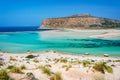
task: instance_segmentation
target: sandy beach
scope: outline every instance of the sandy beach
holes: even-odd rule
[[[2,58],[4,64],[0,67],[1,69],[5,69],[8,73],[8,74],[12,80],[56,80],[51,78],[56,74],[59,73],[60,78],[61,76],[61,79],[55,79],[58,80],[120,80],[120,73],[119,75],[120,69],[120,57],[110,57],[91,56],[87,54],[83,55],[76,55],[64,54],[56,52],[51,50],[52,51],[48,51],[39,53],[22,53],[24,54],[16,53],[2,53],[1,51],[0,56],[1,54],[0,58]],[[100,62],[104,62],[107,64],[104,64],[111,67],[113,72],[108,71],[108,73],[105,69],[104,72],[102,72],[93,68],[97,62],[98,63]],[[10,68],[9,70],[8,67],[13,66],[18,67],[23,66],[23,64],[25,68],[23,69],[21,69],[22,74],[16,71],[17,72],[10,72]],[[26,73],[27,75],[28,73],[32,73],[36,79],[29,79],[28,74],[26,79]],[[27,58],[28,55],[32,55],[35,56],[31,58]],[[49,71],[44,72],[44,69],[40,67],[43,67]]]
[[[120,30],[116,29],[99,29],[101,30],[97,29],[62,29],[60,30],[55,30],[47,31],[50,33],[54,35],[54,33],[57,34],[59,34],[61,31],[63,35],[67,32],[78,32],[76,33],[83,32],[90,32],[95,33],[93,32],[99,33],[101,34],[93,35],[92,35],[88,37],[95,38],[109,38],[116,37],[120,37]],[[43,32],[44,34],[47,32]]]

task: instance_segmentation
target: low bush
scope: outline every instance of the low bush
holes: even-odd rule
[[[62,68],[66,68],[66,71],[68,71],[70,67],[71,69],[72,65],[63,65]]]
[[[6,71],[7,70],[1,69],[0,70],[0,80],[10,80],[10,78]]]
[[[35,57],[34,55],[28,55],[25,57],[31,59]]]
[[[21,65],[19,68],[22,70],[27,69],[25,65]]]
[[[65,58],[60,58],[62,59],[57,59],[56,58],[55,63],[59,62],[63,63],[67,63],[69,61]]]
[[[33,62],[38,63],[39,63],[39,60],[35,59],[34,58]]]
[[[61,74],[62,73],[56,72],[51,78],[50,76],[50,80],[63,80]]]
[[[104,62],[100,62],[96,63],[93,67],[93,70],[94,68],[97,72],[98,71],[102,73],[105,73],[106,70],[108,73],[113,73],[113,71],[112,67],[111,67],[105,64],[107,63]]]
[[[14,57],[10,56],[10,60],[13,61],[17,61]]]
[[[37,67],[42,70],[42,72],[50,76],[52,73],[51,71],[48,67],[42,66]]]
[[[91,62],[87,60],[83,60],[82,63],[84,67],[87,67],[90,63]]]
[[[8,66],[7,69],[9,69],[9,72],[14,73],[21,73],[22,74],[23,73],[20,68],[13,66]]]

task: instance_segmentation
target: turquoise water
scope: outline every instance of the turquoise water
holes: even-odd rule
[[[37,32],[24,32],[14,33],[16,32],[10,33],[4,33],[0,34],[0,47],[1,51],[5,51],[9,52],[18,53],[16,52],[22,53],[27,52],[25,51],[30,50],[34,52],[39,52],[47,50],[54,50],[65,53],[78,54],[83,54],[87,52],[88,52],[92,55],[98,55],[109,54],[113,56],[120,56],[120,39],[119,37],[113,38],[95,38],[91,38],[88,36],[96,34],[102,34],[100,33],[96,33],[90,32],[92,33],[82,32],[63,32],[59,31],[54,32],[50,31],[43,31],[39,32],[35,31]]]

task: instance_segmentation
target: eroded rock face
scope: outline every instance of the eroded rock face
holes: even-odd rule
[[[105,18],[102,18],[94,17],[88,14],[84,14],[80,15],[74,15],[69,17],[57,18],[46,19],[42,21],[42,27],[40,28],[96,28],[94,27],[99,28],[104,28],[109,27],[107,28],[115,27],[119,27],[120,25],[120,21],[116,20],[109,19]]]

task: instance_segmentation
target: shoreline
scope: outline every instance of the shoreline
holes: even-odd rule
[[[52,54],[53,55],[54,54],[64,56],[72,56],[73,57],[86,58],[84,57],[92,59],[93,58],[94,59],[95,57],[95,59],[100,58],[102,58],[105,59],[103,58],[108,59],[120,59],[120,56],[112,56],[108,55],[108,57],[103,56],[105,55],[98,56],[100,55],[96,55],[84,54],[67,54],[59,52],[49,51],[45,52],[41,52],[33,53],[26,53],[28,52],[24,53],[20,54],[22,53],[4,53],[0,52],[0,54],[4,56],[5,55],[9,56],[13,55],[13,56],[17,55],[15,56],[21,56],[34,55],[42,55],[46,54],[44,55],[48,54],[46,55]],[[96,57],[97,57],[98,58],[96,58]]]
[[[88,55],[90,57],[97,57],[95,56],[100,57],[104,57],[104,54],[106,54],[110,57],[117,58],[118,57],[119,59],[120,56],[116,55],[110,55],[109,53],[107,54],[108,53],[100,54],[101,53],[97,54],[93,54],[87,53],[89,52],[78,54],[80,53],[76,53],[64,52],[52,50],[45,50],[43,51],[33,52],[29,52],[32,54],[43,54],[49,52],[51,52],[64,55],[70,55],[79,56],[83,56]],[[19,54],[17,55],[21,54],[19,55],[24,54],[22,55],[28,54],[27,50],[26,52],[19,52],[21,53],[17,52],[4,52],[0,51],[0,54]]]

